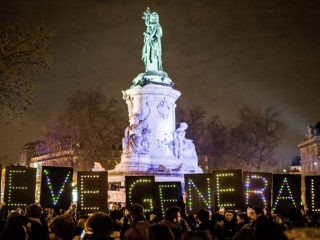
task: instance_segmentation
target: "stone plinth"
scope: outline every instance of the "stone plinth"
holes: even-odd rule
[[[108,182],[111,183],[117,183],[121,182],[121,186],[125,186],[125,176],[154,176],[156,182],[181,182],[183,187],[184,183],[184,174],[182,173],[165,172],[149,171],[135,171],[127,172],[119,171],[111,170],[113,171],[108,171]]]
[[[126,130],[125,136],[133,136],[131,139],[124,137],[124,150],[122,155],[120,164],[116,166],[115,170],[128,171],[145,171],[151,168],[156,168],[161,165],[171,168],[176,168],[182,163],[174,157],[172,149],[170,149],[170,144],[173,140],[175,128],[175,110],[176,106],[175,102],[180,95],[180,92],[171,88],[171,87],[153,84],[149,84],[145,86],[136,86],[123,92],[123,96],[128,106],[129,121],[130,125]],[[134,136],[141,137],[141,142],[135,142]]]
[[[116,166],[114,170],[109,171],[109,182],[121,182],[123,186],[125,176],[153,176],[160,181],[179,181],[183,182],[183,174],[192,173],[201,173],[202,171],[198,166],[198,160],[194,145],[191,140],[185,138],[186,130],[188,126],[186,123],[179,123],[179,127],[176,128],[175,110],[176,106],[176,101],[182,93],[172,88],[173,82],[166,74],[162,75],[154,75],[150,73],[148,74],[140,74],[134,81],[134,85],[129,89],[123,92],[123,97],[128,107],[129,126],[125,130],[124,137],[122,142],[123,150],[121,157],[121,162]]]

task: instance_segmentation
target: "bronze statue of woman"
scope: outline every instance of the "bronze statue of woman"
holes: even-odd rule
[[[155,12],[151,13],[149,8],[143,13],[142,18],[145,20],[146,30],[144,33],[144,44],[142,52],[142,59],[145,65],[145,72],[150,72],[154,71],[157,72],[163,70],[162,65],[162,61],[161,57],[162,53],[161,45],[162,29],[159,22],[159,15]]]

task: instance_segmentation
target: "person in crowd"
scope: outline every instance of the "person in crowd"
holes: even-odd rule
[[[51,208],[52,213],[50,214],[52,214],[52,218],[53,218],[62,214],[61,212],[61,208],[60,210],[59,206],[54,207],[52,210]]]
[[[213,239],[209,232],[207,231],[194,231],[190,232],[186,232],[182,237],[182,240],[213,240]]]
[[[16,217],[20,216],[20,213],[16,210],[12,210],[8,212],[8,216],[7,217],[8,219],[12,217]]]
[[[257,206],[256,207],[250,208],[247,209],[247,215],[250,221],[248,224],[243,225],[241,229],[236,234],[232,239],[235,240],[253,240],[254,238],[254,230],[256,226],[255,226],[258,219],[259,217],[261,220],[264,219],[264,212],[262,208]]]
[[[224,217],[221,213],[217,212],[218,213],[213,214],[211,220],[214,227],[214,236],[215,236],[217,240],[224,240],[224,223],[225,225]]]
[[[6,205],[5,202],[0,202],[0,233],[2,232],[6,223],[6,217],[7,219],[6,215],[7,211],[8,210]]]
[[[111,217],[106,214],[102,212],[97,212],[93,214],[87,219],[87,220],[85,224],[85,235],[83,239],[86,240],[114,240],[111,236],[113,229],[113,225]]]
[[[311,216],[311,221],[310,219],[309,227],[311,227],[320,228],[320,213],[316,212],[314,212]]]
[[[301,212],[301,210],[295,207],[291,207],[289,213],[288,217],[289,217],[288,225],[288,229],[302,227],[307,227],[307,224]]]
[[[28,238],[28,233],[27,225],[29,221],[27,217],[21,216],[12,216],[8,218],[8,219],[0,236],[0,240],[27,240]]]
[[[164,224],[168,226],[173,233],[175,237],[175,240],[180,240],[182,236],[183,233],[189,230],[187,224],[184,220],[182,220],[180,213],[180,208],[176,206],[171,206],[165,210],[164,219],[162,222]]]
[[[51,240],[72,240],[73,238],[74,231],[75,227],[75,223],[71,215],[67,214],[63,214],[54,218],[49,225],[50,235],[49,233],[50,239]]]
[[[285,228],[282,226],[271,221],[263,221],[262,223],[257,226],[254,232],[254,236],[256,240],[286,240],[284,233]],[[257,221],[259,221],[259,218],[262,218],[260,217],[258,217]]]
[[[269,216],[262,214],[264,215],[259,215],[257,218],[257,219],[253,225],[255,231],[261,224],[264,224],[265,222],[269,222],[272,220],[267,217]]]
[[[225,240],[231,240],[234,235],[235,235],[236,229],[236,220],[234,211],[230,210],[227,210],[224,215],[225,219],[224,230],[224,236]]]
[[[309,227],[310,222],[311,224],[313,212],[312,213],[311,209],[306,209],[305,214],[304,212],[303,216],[305,220]]]
[[[249,217],[251,225],[252,224],[254,224],[257,220],[259,216],[263,216],[264,214],[264,212],[262,208],[258,206],[255,207],[251,208],[248,208],[247,211],[247,216]]]
[[[122,208],[121,203],[115,202],[112,204],[111,211],[114,210],[120,210]]]
[[[148,240],[175,240],[175,238],[172,232],[168,226],[164,224],[155,224],[150,226],[149,225],[148,232]]]
[[[80,215],[77,222],[77,227],[79,227],[83,229],[85,229],[85,224],[87,220],[89,217],[88,215],[84,214],[85,215]]]
[[[29,227],[29,240],[48,240],[49,238],[48,227],[46,222],[41,221],[42,209],[39,205],[35,204],[30,204],[32,205],[28,205],[25,209],[25,215],[28,219],[30,224],[26,225]]]
[[[197,225],[196,219],[194,215],[195,214],[189,213],[187,216],[186,221],[188,225],[192,231],[196,229]]]
[[[147,219],[150,224],[153,224],[160,223],[161,220],[158,215],[155,211],[152,211],[148,214]]]
[[[127,240],[146,240],[147,238],[147,230],[149,226],[149,225],[146,220],[143,206],[142,206],[138,204],[133,204],[130,209],[129,211],[130,227],[125,233],[124,239]]]
[[[73,240],[80,240],[83,235],[85,232],[85,224],[87,220],[90,217],[87,215],[80,215],[77,222],[76,227],[75,225],[73,236],[74,236]]]
[[[250,222],[250,221],[246,213],[245,212],[241,212],[237,214],[236,221],[237,225],[236,228],[236,232],[239,232],[242,227]]]
[[[124,235],[127,230],[132,226],[130,226],[131,222],[131,219],[133,218],[131,218],[129,209],[126,205],[121,211],[125,212],[124,213],[124,221],[122,225],[121,232],[121,238],[122,240],[124,239]]]
[[[210,220],[210,213],[209,211],[205,209],[202,209],[197,212],[197,216],[196,218],[199,223],[199,226],[195,229],[198,231],[209,231],[212,237],[214,237],[214,227],[211,221]]]
[[[113,231],[111,235],[115,240],[119,240],[123,239],[120,237],[123,236],[121,232],[124,221],[124,213],[122,211],[118,210],[113,210],[110,212],[110,216],[113,222]]]

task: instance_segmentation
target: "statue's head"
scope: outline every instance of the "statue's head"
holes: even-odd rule
[[[156,12],[152,12],[150,16],[150,22],[153,23],[158,23],[159,21],[159,16]]]
[[[179,128],[178,129],[182,131],[184,131],[188,128],[188,124],[185,122],[181,122]]]
[[[185,129],[186,130],[188,126],[187,123],[183,122],[181,122],[179,128],[176,129],[175,134],[177,139],[182,140],[185,138],[186,133]]]

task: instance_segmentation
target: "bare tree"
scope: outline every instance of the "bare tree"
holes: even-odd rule
[[[247,107],[243,107],[239,112],[239,123],[234,127],[230,129],[230,148],[228,153],[232,155],[231,162],[233,167],[239,167],[244,170],[261,171],[266,170],[273,166],[276,162],[275,156],[274,156],[276,147],[277,148],[283,137],[285,132],[285,128],[284,124],[280,119],[280,115],[270,107],[263,111],[260,109],[256,111]]]
[[[78,159],[79,169],[88,170],[93,167],[94,162],[99,162],[105,167],[109,168],[109,164],[107,160],[112,156],[112,146],[121,143],[122,134],[126,124],[125,118],[121,109],[114,98],[108,98],[99,90],[94,90],[82,91],[78,90],[71,95],[67,100],[66,107],[62,113],[47,126],[47,141],[49,145],[64,146],[69,146],[75,149]]]
[[[7,123],[21,116],[22,114],[32,102],[32,97],[34,96],[36,84],[36,74],[43,70],[47,70],[49,66],[49,59],[51,54],[49,45],[54,36],[54,34],[45,30],[43,25],[36,27],[31,27],[20,24],[12,23],[6,20],[2,20],[0,23],[0,123]]]
[[[229,130],[227,126],[222,122],[218,116],[214,116],[208,120],[206,124],[206,129],[202,144],[205,146],[202,146],[206,149],[206,153],[210,170],[214,170],[226,168],[226,166],[229,148]]]
[[[282,139],[285,131],[284,123],[280,119],[280,115],[270,107],[264,111],[260,110],[256,111],[248,107],[244,107],[239,110],[239,122],[233,126],[223,123],[218,116],[208,117],[205,110],[201,107],[197,106],[185,110],[179,109],[177,112],[177,119],[180,121],[186,121],[190,127],[187,130],[187,137],[193,140],[195,144],[198,156],[202,166],[206,165],[208,169],[203,169],[209,171],[217,169],[223,169],[240,168],[244,170],[257,171],[267,170],[274,165],[276,160],[274,155],[275,151]]]

